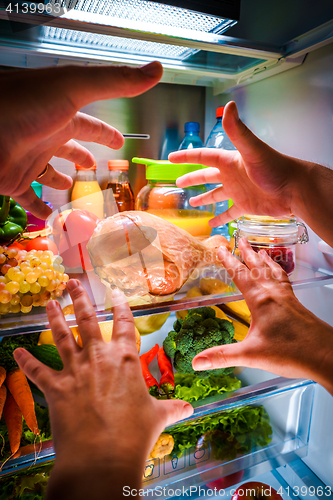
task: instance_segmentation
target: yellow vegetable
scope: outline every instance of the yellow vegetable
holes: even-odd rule
[[[234,324],[235,332],[234,339],[238,341],[243,341],[246,336],[249,330],[249,327],[248,327],[242,323],[239,322],[235,320],[232,320],[233,326]]]
[[[200,280],[200,288],[202,292],[202,294],[208,295],[215,294],[221,294],[226,293],[233,290],[233,288],[220,280],[213,278],[209,277],[205,277]]]
[[[172,452],[174,445],[174,440],[173,436],[167,433],[162,433],[159,437],[152,450],[149,455],[148,460],[158,458],[164,458],[164,456],[168,455]]]
[[[111,339],[113,326],[113,320],[108,322],[103,322],[99,323],[100,328],[102,336],[105,342],[109,343]],[[55,344],[51,330],[45,330],[39,335],[38,345],[45,344],[50,344],[55,345]],[[79,331],[78,327],[70,327],[76,341],[79,346],[82,347],[82,340]],[[139,331],[135,327],[136,341],[138,352],[140,351],[141,339]]]
[[[68,315],[73,315],[74,313],[74,305],[72,304],[70,304],[68,305],[63,308],[63,313],[65,316]]]
[[[186,295],[186,298],[190,298],[202,296],[203,294],[203,293],[200,287],[196,286],[189,289]]]
[[[135,325],[141,335],[151,334],[152,333],[159,330],[163,325],[171,313],[162,313],[160,314],[147,316],[139,317],[134,318]]]
[[[186,294],[186,298],[192,298],[202,296],[203,294],[201,290],[198,286],[196,286],[189,289]],[[185,319],[186,316],[188,311],[187,310],[184,310],[180,311],[176,311],[176,315],[177,319]]]
[[[224,319],[229,321],[232,322],[232,320],[228,317],[227,316],[221,309],[216,306],[208,306],[213,309],[214,309],[215,313],[217,318]]]
[[[223,305],[225,306],[225,307],[236,314],[246,322],[250,325],[251,319],[251,314],[249,309],[244,299],[239,301],[229,302]]]

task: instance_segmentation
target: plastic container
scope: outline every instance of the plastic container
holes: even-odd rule
[[[104,190],[104,205],[105,217],[111,216],[118,212],[134,210],[134,195],[128,179],[128,172],[129,164],[128,160],[108,160],[109,178],[105,192]]]
[[[146,159],[142,158],[132,158],[134,163],[144,164],[147,166],[146,173],[147,184],[138,194],[135,206],[136,210],[143,210],[160,217],[171,222],[195,236],[199,236],[208,237],[211,232],[211,228],[208,223],[214,215],[212,206],[204,206],[193,208],[189,203],[190,198],[199,194],[206,192],[205,186],[197,186],[183,189],[176,186],[176,179],[182,175],[206,167],[198,164],[174,164],[168,161]]]
[[[238,245],[239,238],[244,237],[248,240],[252,248],[257,252],[261,250],[265,250],[271,258],[281,266],[289,276],[294,270],[296,262],[295,250],[297,243],[303,244],[308,242],[309,238],[306,226],[302,222],[297,222],[295,218],[278,219],[267,216],[258,216],[246,215],[237,220],[237,229],[234,234],[235,238],[235,244],[234,251]],[[303,227],[303,232],[299,236],[299,228]]]
[[[33,189],[36,195],[41,199],[42,197],[42,184],[38,183],[37,181],[33,181],[31,184],[31,186]]]
[[[78,209],[87,210],[94,214],[102,220],[104,216],[104,200],[102,191],[98,183],[96,175],[96,162],[91,169],[86,169],[77,164],[75,165],[76,171],[76,176],[74,180],[74,184],[71,195],[72,207]]]
[[[185,135],[178,149],[179,150],[198,148],[199,148],[203,147],[203,143],[199,135],[200,129],[200,124],[197,122],[186,122],[184,128]]]
[[[232,143],[223,128],[222,122],[224,107],[218,107],[216,111],[216,117],[217,121],[210,133],[205,145],[205,147],[212,148],[217,148],[227,150],[236,150],[235,146]],[[232,234],[229,231],[229,224],[225,224],[217,228],[214,228],[212,234],[221,234],[229,239]],[[226,201],[219,202],[215,204],[215,215],[218,215],[224,212],[229,208],[230,204],[228,200],[224,200]],[[206,187],[209,189],[213,189],[220,186],[219,184],[211,184]]]

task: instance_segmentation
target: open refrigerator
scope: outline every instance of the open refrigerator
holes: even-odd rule
[[[168,17],[170,5],[164,5],[162,14],[156,13],[151,25],[143,19],[108,11],[104,2],[81,1],[59,2],[65,10],[55,14],[56,2],[46,2],[41,12],[31,9],[32,1],[8,11],[8,2],[3,2],[0,11],[0,64],[4,70],[11,67],[30,68],[71,64],[141,64],[158,59],[163,64],[164,74],[161,83],[143,95],[134,98],[95,102],[85,107],[84,111],[108,122],[124,133],[150,134],[150,141],[127,140],[119,152],[94,144],[88,145],[98,162],[98,179],[101,185],[107,181],[107,160],[121,158],[130,160],[135,156],[158,159],[168,127],[177,127],[180,142],[185,121],[197,121],[201,124],[202,139],[206,140],[215,120],[215,110],[230,100],[236,101],[241,118],[253,132],[272,147],[286,154],[330,166],[333,158],[333,3],[322,0],[315,2],[297,0],[276,2],[257,0],[242,0],[238,22],[197,14],[187,11],[180,27],[174,24],[179,15]],[[240,389],[193,403],[194,415],[182,424],[196,426],[201,420],[250,408],[263,408],[268,415],[272,431],[269,441],[229,460],[216,460],[210,446],[188,448],[181,454],[173,454],[147,461],[142,485],[149,496],[164,497],[181,496],[208,497],[210,493],[205,485],[224,476],[241,472],[240,481],[222,495],[229,496],[238,484],[251,480],[262,481],[279,491],[283,498],[330,497],[333,484],[333,434],[331,429],[333,398],[322,388],[311,381],[285,379],[261,370],[239,369]],[[291,277],[295,293],[301,302],[323,320],[333,325],[333,250],[309,229],[310,239],[307,245],[297,245],[297,266]],[[156,343],[160,344],[171,329],[177,311],[204,306],[225,304],[243,298],[238,290],[218,295],[186,298],[184,289],[174,300],[153,305],[133,307],[134,317],[171,313],[161,330],[142,337],[141,353]],[[32,314],[3,316],[0,321],[0,337],[42,331],[47,327],[46,313],[38,311]],[[75,276],[84,281],[95,305],[99,321],[111,321],[112,314],[103,310],[104,291],[96,275],[83,273]],[[6,476],[27,470],[36,460],[35,454],[29,452],[7,462],[0,474]],[[68,203],[68,193],[44,188],[43,199],[58,209]],[[131,164],[129,176],[136,195],[145,180],[141,165]],[[36,465],[49,464],[55,457],[52,442],[44,442]],[[52,166],[73,176],[75,166],[64,160],[53,159]],[[141,2],[120,1],[111,3],[120,10],[129,5],[133,11]],[[69,326],[75,326],[75,317],[68,316]],[[149,9],[148,2],[142,2],[142,8]]]

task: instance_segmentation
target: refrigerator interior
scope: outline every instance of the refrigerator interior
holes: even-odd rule
[[[241,118],[255,134],[274,148],[286,154],[333,167],[333,44],[329,43],[308,53],[301,63],[284,72],[251,82],[220,91],[225,85],[197,85],[197,77],[193,77],[193,86],[189,76],[178,77],[178,84],[172,83],[171,71],[167,64],[165,81],[141,96],[130,99],[120,99],[96,102],[85,107],[83,111],[106,121],[125,133],[147,133],[152,138],[148,141],[126,140],[125,145],[120,151],[111,151],[107,148],[96,144],[86,144],[98,160],[98,179],[102,186],[106,184],[108,172],[106,163],[110,159],[122,158],[130,161],[130,180],[136,194],[145,182],[143,168],[131,162],[133,156],[159,158],[167,128],[176,127],[180,143],[183,133],[183,126],[186,121],[199,121],[202,140],[206,139],[215,122],[215,108],[235,99]],[[312,384],[289,389],[279,396],[284,402],[277,411],[280,401],[269,385],[274,376],[260,371],[245,371],[239,374],[245,384],[256,386],[264,383],[272,415],[277,415],[273,426],[280,431],[280,446],[278,454],[267,449],[265,459],[256,461],[254,455],[235,465],[240,469],[244,466],[247,472],[242,480],[253,477],[269,480],[274,488],[276,480],[283,487],[299,484],[323,484],[333,487],[333,434],[331,430],[331,417],[333,413],[333,398],[323,389]],[[299,286],[295,291],[300,301],[326,322],[333,325],[333,287],[331,283],[320,286]],[[314,269],[333,276],[333,255],[317,250],[321,239],[311,231],[309,244],[298,247],[297,260],[310,272]],[[270,31],[258,22],[246,31],[241,23],[230,30],[230,34],[268,41]],[[69,193],[60,193],[47,188],[43,190],[43,199],[51,202],[55,209],[62,207],[69,201]],[[155,342],[161,341],[173,319],[171,315],[165,328],[161,331],[143,338],[142,351],[146,350]],[[74,176],[74,165],[62,160],[52,158],[52,166]],[[179,478],[186,484],[200,484],[200,480],[191,474],[191,467]],[[290,449],[288,435],[300,440],[302,445]],[[303,22],[308,29],[312,29],[311,22],[315,16],[305,16],[303,11]],[[286,22],[285,35],[288,40],[299,33],[291,31]],[[10,58],[4,53],[1,64],[9,65]],[[235,464],[224,466],[224,473],[234,470]],[[297,422],[302,430],[287,427]],[[277,37],[269,43],[281,44],[281,40]],[[219,406],[230,404],[219,400]],[[156,478],[156,485],[162,484],[161,479]],[[50,60],[41,60],[41,67]],[[308,436],[303,427],[310,431]]]

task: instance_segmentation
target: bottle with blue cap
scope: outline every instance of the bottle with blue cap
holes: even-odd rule
[[[205,147],[210,148],[215,148],[227,150],[237,150],[230,140],[223,128],[222,121],[223,117],[224,107],[218,107],[216,111],[216,123],[210,133],[205,145]],[[215,204],[215,216],[216,216],[226,211],[230,207],[231,200],[224,200],[226,201],[219,202]],[[220,234],[224,236],[228,239],[230,239],[229,224],[225,224],[213,229],[212,235],[216,234]],[[221,185],[215,184],[210,184],[205,186],[210,190],[220,186]]]
[[[185,135],[178,149],[179,150],[188,149],[199,148],[203,147],[203,143],[199,135],[200,131],[200,124],[197,122],[186,122],[184,128]]]

